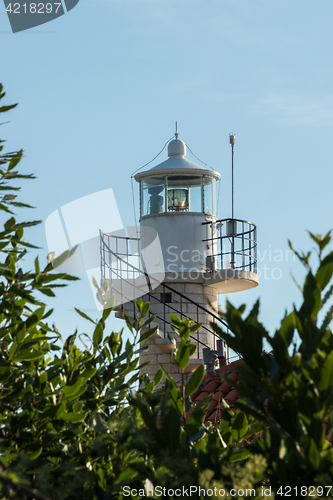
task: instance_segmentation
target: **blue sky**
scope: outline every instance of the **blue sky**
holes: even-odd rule
[[[300,265],[288,254],[287,237],[292,240],[296,248],[310,249],[312,245],[305,230],[324,233],[333,228],[332,214],[333,92],[332,29],[333,7],[331,0],[312,1],[214,0],[207,2],[196,0],[80,0],[79,4],[67,14],[45,25],[12,35],[4,6],[0,6],[1,79],[7,93],[6,104],[19,102],[19,106],[8,115],[9,123],[1,128],[11,150],[24,148],[23,170],[36,174],[37,180],[25,183],[21,199],[36,205],[36,209],[20,216],[45,220],[53,211],[78,198],[109,188],[113,189],[124,226],[134,224],[130,177],[135,170],[153,158],[173,134],[176,119],[180,136],[198,157],[222,174],[219,217],[231,216],[231,179],[229,133],[236,133],[235,160],[235,216],[255,223],[258,227],[259,265],[262,271],[261,282],[257,289],[228,296],[233,303],[253,304],[257,297],[261,297],[261,319],[272,332],[286,309],[299,300],[299,294],[290,276],[290,269],[301,282],[303,275]],[[90,331],[73,310],[74,305],[86,311],[95,307],[87,281],[83,279],[62,292],[49,304],[56,308],[54,319],[65,337],[77,327],[82,331]],[[29,240],[41,246],[40,259],[45,262],[47,252],[44,224],[30,231]],[[111,325],[120,329],[122,321],[114,319]],[[152,166],[167,158],[165,151]],[[136,209],[138,214],[137,185],[135,187]],[[188,159],[197,161],[188,151]],[[26,267],[32,263],[27,257]]]

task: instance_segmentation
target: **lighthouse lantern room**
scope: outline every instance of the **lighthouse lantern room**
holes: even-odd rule
[[[162,163],[145,172],[138,173],[135,177],[136,181],[140,183],[140,227],[153,227],[159,236],[163,253],[166,273],[172,273],[167,279],[172,279],[172,274],[176,281],[183,275],[190,272],[198,278],[205,270],[208,243],[204,240],[211,236],[210,232],[211,226],[203,226],[204,222],[212,222],[216,220],[216,182],[221,178],[218,172],[201,167],[190,161],[186,157],[186,144],[177,137],[168,144],[168,159]]]

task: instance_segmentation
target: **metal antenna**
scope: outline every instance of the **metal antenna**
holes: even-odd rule
[[[177,122],[176,120],[175,125],[176,130],[175,135],[176,139],[178,139],[178,134],[179,136],[177,129]]]
[[[234,146],[236,137],[235,134],[230,134],[229,137],[230,142],[232,149],[232,219],[234,219]]]

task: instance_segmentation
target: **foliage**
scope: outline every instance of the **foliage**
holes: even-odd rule
[[[333,428],[332,414],[333,408],[333,336],[329,325],[333,316],[333,306],[327,304],[333,293],[332,277],[333,273],[333,251],[323,257],[323,252],[331,240],[330,232],[323,237],[309,233],[316,246],[319,262],[317,270],[312,270],[310,266],[310,252],[306,254],[298,252],[290,246],[307,271],[302,293],[303,302],[299,308],[294,305],[292,312],[285,315],[279,328],[271,338],[258,319],[259,302],[257,302],[246,318],[242,317],[245,305],[237,309],[228,302],[224,316],[234,334],[225,334],[217,326],[215,329],[233,349],[240,353],[246,363],[238,369],[242,377],[235,386],[244,400],[235,405],[265,426],[264,438],[255,437],[255,443],[246,447],[254,454],[264,457],[267,462],[266,477],[273,490],[278,492],[280,487],[287,485],[293,488],[304,486],[322,487],[331,485],[331,480],[333,473],[333,450],[331,444],[324,438],[327,431]],[[264,339],[269,343],[272,349],[270,353],[263,352],[263,343]],[[295,342],[299,339],[300,344],[298,350]]]
[[[330,232],[323,238],[310,234],[318,247],[319,266],[315,272],[310,269],[310,255],[294,251],[307,270],[301,307],[286,315],[272,338],[258,320],[259,301],[244,319],[245,306],[236,309],[228,302],[224,316],[233,334],[223,333],[217,325],[212,325],[220,336],[244,358],[244,365],[237,368],[241,375],[239,382],[230,381],[243,397],[233,412],[227,404],[217,428],[204,426],[205,412],[211,400],[211,394],[194,406],[191,398],[203,380],[204,367],[200,365],[180,389],[162,366],[151,382],[144,375],[144,365],[139,365],[140,343],[155,333],[149,313],[149,302],[135,301],[137,314],[133,323],[125,318],[134,340],[124,343],[121,332],[108,331],[107,322],[112,308],[105,308],[99,321],[95,321],[77,308],[78,313],[91,323],[93,330],[83,351],[77,345],[77,331],[64,341],[55,326],[51,328],[46,322],[53,310],[47,311],[40,294],[53,297],[55,288],[76,277],[54,272],[50,263],[42,271],[37,257],[32,271],[24,272],[21,268],[21,258],[29,248],[36,248],[23,238],[24,229],[39,222],[16,222],[11,211],[15,208],[30,207],[17,201],[18,188],[7,183],[34,177],[20,174],[16,168],[22,157],[22,151],[0,155],[0,189],[3,193],[0,203],[0,209],[10,217],[0,235],[1,264],[0,269],[0,499],[98,500],[136,498],[146,495],[149,488],[155,488],[155,497],[174,498],[168,490],[180,489],[181,495],[204,499],[199,487],[216,491],[214,498],[243,497],[238,491],[250,490],[256,498],[267,498],[266,487],[278,496],[281,486],[326,486],[331,484],[333,458],[331,444],[325,440],[324,424],[332,428],[333,390],[332,334],[329,325],[333,315],[329,302],[332,295],[333,253],[322,255],[330,240]],[[189,341],[190,335],[199,328],[187,319],[182,321],[172,314],[171,319],[180,339],[175,354],[175,362],[183,373],[195,348]],[[291,353],[295,332],[300,337],[300,347]],[[155,391],[164,374],[167,380],[163,391]],[[272,346],[272,353],[263,352],[264,339]],[[15,106],[2,106],[0,112],[5,112]],[[0,99],[5,96],[0,86]]]
[[[146,476],[155,489],[159,487],[172,490],[177,489],[190,491],[191,486],[196,493],[204,484],[209,471],[213,474],[216,484],[223,485],[226,492],[233,488],[239,461],[243,460],[250,455],[247,450],[240,450],[236,448],[249,433],[247,416],[240,410],[234,414],[228,407],[223,414],[220,429],[207,428],[204,424],[205,412],[213,395],[208,396],[193,407],[190,397],[198,387],[204,375],[203,366],[198,367],[186,383],[181,392],[172,378],[161,366],[152,383],[147,385],[143,392],[133,394],[129,402],[140,411],[144,424],[133,436],[135,445],[146,457]],[[180,335],[180,343],[175,354],[175,361],[182,370],[189,361],[187,349],[189,336],[198,327],[187,320],[181,321],[174,315],[170,316]],[[260,485],[264,475],[264,467],[258,467],[258,463],[249,463],[250,478],[249,482],[252,488]],[[160,382],[163,374],[167,377],[162,399],[161,395],[153,392],[154,387]],[[192,494],[193,498],[201,498],[200,494]],[[196,350],[193,345],[189,352]]]
[[[69,336],[60,349],[58,342],[61,337],[55,326],[51,329],[45,321],[51,314],[37,295],[41,293],[48,296],[54,296],[54,288],[64,286],[60,280],[78,279],[65,274],[54,273],[50,262],[42,271],[36,257],[34,271],[24,272],[19,264],[27,248],[34,247],[23,239],[23,230],[39,221],[17,223],[13,216],[4,225],[4,229],[0,234],[0,248],[3,259],[1,263],[0,302],[0,464],[1,498],[79,498],[95,498],[127,470],[129,461],[136,460],[136,455],[128,452],[126,442],[121,440],[118,430],[121,413],[126,427],[131,425],[131,413],[125,403],[129,389],[139,376],[137,346],[129,343],[122,345],[121,332],[104,336],[105,322],[112,309],[105,310],[99,322],[95,323],[90,347],[82,352],[75,344],[77,332]],[[11,207],[30,207],[16,201],[17,187],[7,184],[18,179],[31,179],[33,175],[22,175],[15,169],[22,158],[22,151],[4,154],[0,158],[1,167],[0,188],[3,193],[0,210],[11,213]],[[5,112],[16,106],[2,106],[0,112]],[[0,98],[5,97],[1,85]]]

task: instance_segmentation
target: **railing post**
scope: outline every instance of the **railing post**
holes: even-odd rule
[[[101,258],[100,266],[100,270],[102,278],[103,278],[103,255],[102,251],[103,253],[102,237],[101,230],[99,230],[100,238],[100,260]]]
[[[220,238],[220,255],[221,265],[221,269],[224,269],[223,256],[223,243],[222,232],[222,228],[221,226],[220,233],[221,231]]]
[[[257,275],[257,239],[256,228],[255,226],[254,233],[254,255],[255,259],[254,264],[254,271]]]
[[[245,263],[245,257],[244,240],[244,222],[242,222],[242,266],[244,271]]]
[[[252,256],[251,252],[252,248],[251,245],[251,230],[249,233],[248,243],[249,247],[248,248],[248,252],[250,263],[250,270],[252,273]]]
[[[165,303],[165,288],[163,284],[163,315],[164,331],[164,338],[166,338],[166,313],[165,308],[166,310]]]
[[[233,270],[235,268],[234,253],[234,236],[232,236],[231,241],[231,266]]]
[[[199,329],[197,332],[197,359],[199,359]],[[199,309],[197,306],[197,324],[199,324]]]
[[[126,238],[126,259],[127,263],[126,272],[126,279],[129,279],[129,268],[128,264],[129,256],[129,250],[128,248],[129,240],[130,239]]]

